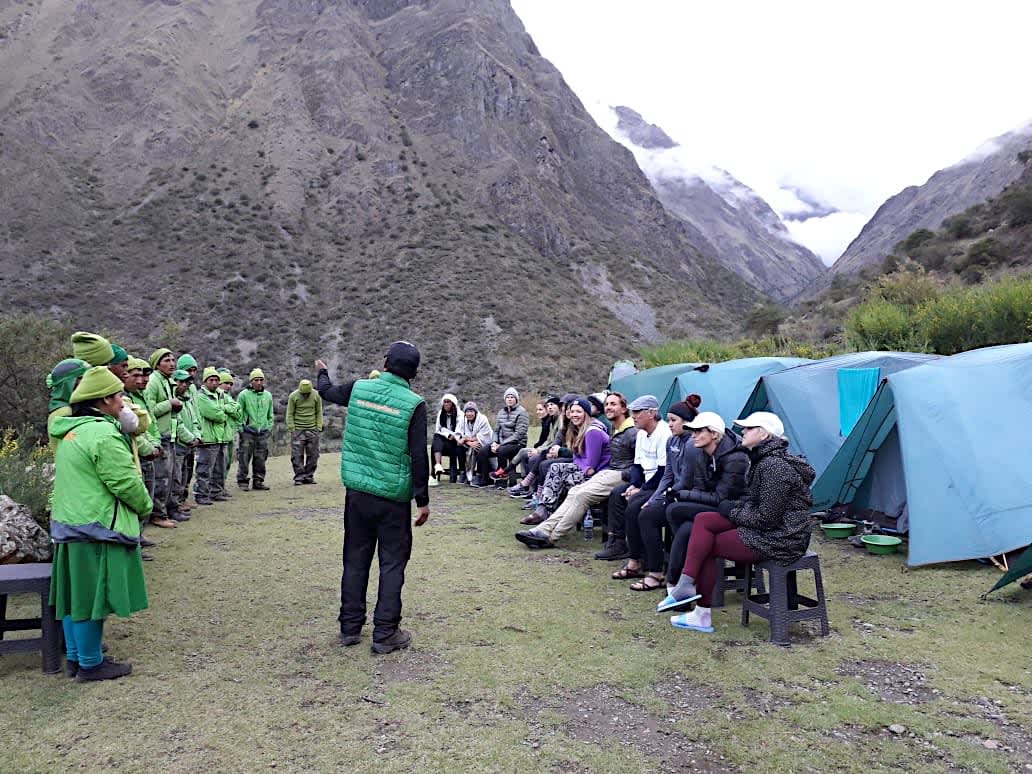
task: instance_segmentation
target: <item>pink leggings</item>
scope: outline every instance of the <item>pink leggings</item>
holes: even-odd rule
[[[726,518],[715,512],[703,512],[695,517],[689,540],[683,573],[694,578],[697,591],[702,595],[698,605],[705,607],[711,607],[713,589],[717,580],[716,558],[720,557],[734,561],[743,561],[754,562],[760,561],[764,558],[750,549],[743,543],[734,525]]]

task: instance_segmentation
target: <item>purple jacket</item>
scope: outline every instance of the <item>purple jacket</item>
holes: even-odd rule
[[[582,454],[573,454],[573,462],[585,473],[589,470],[596,472],[608,468],[610,463],[610,439],[608,434],[600,425],[593,423],[585,436],[584,448]]]

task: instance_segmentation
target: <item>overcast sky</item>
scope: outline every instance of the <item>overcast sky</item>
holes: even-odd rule
[[[793,187],[842,212],[787,225],[798,240],[832,263],[884,200],[908,185],[924,183],[934,172],[966,157],[987,140],[1032,121],[1032,90],[1028,85],[1032,4],[1018,0],[969,2],[872,1],[861,3],[793,1],[585,0],[511,0],[540,50],[561,72],[588,109],[606,129],[606,106],[627,104],[684,146],[682,155],[701,170],[710,165],[723,168],[754,189],[781,213],[799,209]]]

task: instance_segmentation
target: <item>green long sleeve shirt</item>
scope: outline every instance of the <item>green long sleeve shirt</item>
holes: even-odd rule
[[[274,424],[273,401],[271,394],[267,389],[259,393],[249,387],[247,387],[238,395],[237,400],[241,413],[241,421],[243,426],[252,428],[256,430],[271,430]]]
[[[323,406],[321,397],[314,389],[306,395],[295,389],[289,396],[286,411],[286,423],[288,431],[314,429],[319,431],[323,430]]]

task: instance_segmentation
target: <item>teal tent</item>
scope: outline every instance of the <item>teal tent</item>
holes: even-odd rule
[[[743,417],[754,411],[772,411],[782,419],[793,451],[805,455],[819,476],[837,452],[844,439],[840,431],[842,423],[839,372],[844,369],[879,369],[880,377],[938,359],[937,355],[887,352],[861,352],[835,356],[762,376],[738,416]]]
[[[1032,343],[978,349],[889,374],[830,463],[824,467],[813,487],[815,509],[843,503],[904,517],[909,524],[909,565],[919,565],[993,556],[1032,544],[1032,474],[1023,428],[1032,416]]]
[[[802,358],[782,357],[758,357],[732,360],[718,363],[701,365],[678,375],[664,396],[660,396],[662,412],[665,414],[670,405],[693,393],[702,396],[702,410],[718,413],[729,426],[739,415],[743,405],[752,392],[758,379],[762,376],[814,361]]]
[[[642,395],[649,394],[656,396],[658,400],[666,395],[674,379],[680,374],[698,365],[697,363],[684,363],[660,366],[636,373],[613,381],[610,386],[611,391],[622,393],[629,402]]]
[[[1032,545],[1010,566],[1008,571],[1000,579],[987,594],[1004,587],[1022,578],[1027,575],[1032,575]]]
[[[607,384],[611,386],[613,382],[620,379],[634,374],[639,371],[632,361],[626,360],[621,360],[614,363],[613,367],[611,368]]]

